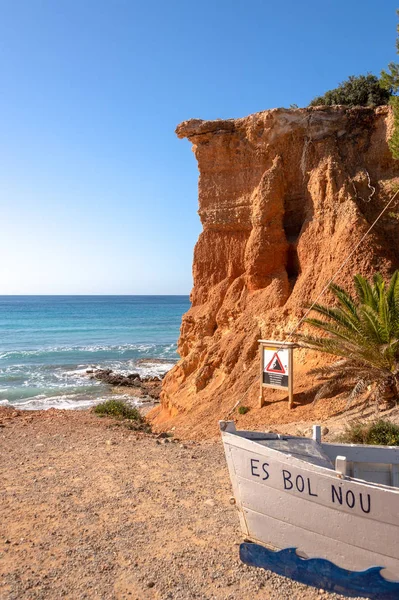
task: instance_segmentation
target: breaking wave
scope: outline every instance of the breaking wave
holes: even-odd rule
[[[121,345],[92,345],[82,346],[50,347],[27,350],[14,350],[0,353],[0,359],[14,359],[34,357],[40,357],[42,358],[53,357],[58,354],[63,355],[71,354],[74,356],[77,354],[94,354],[98,355],[105,354],[108,356],[112,354],[119,356],[130,354],[167,358],[176,356],[177,344],[169,344],[165,345],[159,344],[123,344]]]
[[[98,368],[108,368],[125,375],[134,371],[142,376],[161,376],[174,365],[178,358],[176,343],[182,315],[190,306],[188,296],[0,296],[0,404],[17,406],[28,409],[36,408],[83,408],[110,396],[112,387],[89,377],[86,371]]]

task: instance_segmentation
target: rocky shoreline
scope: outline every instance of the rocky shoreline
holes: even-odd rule
[[[139,398],[149,397],[152,401],[159,401],[160,394],[162,386],[162,380],[165,374],[158,376],[152,376],[141,377],[139,373],[136,372],[126,375],[116,372],[111,369],[87,369],[86,372],[90,379],[96,379],[117,388],[127,388],[134,389],[134,395]]]

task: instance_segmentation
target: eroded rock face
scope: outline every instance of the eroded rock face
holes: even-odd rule
[[[181,123],[176,130],[178,137],[191,140],[199,168],[199,214],[204,228],[195,247],[193,265],[194,285],[191,296],[192,307],[183,318],[179,343],[180,361],[167,375],[163,382],[162,411],[154,415],[155,423],[179,415],[191,422],[193,427],[202,427],[209,419],[224,418],[227,409],[243,396],[253,398],[258,395],[258,339],[285,339],[304,311],[304,306],[314,300],[345,258],[367,230],[391,195],[392,186],[399,173],[398,162],[392,159],[387,143],[391,134],[392,118],[388,107],[347,109],[343,107],[321,107],[295,110],[275,109],[255,114],[243,119],[212,121],[191,120]],[[349,287],[354,273],[369,275],[377,268],[386,274],[399,266],[398,221],[389,210],[342,271],[336,281]],[[307,371],[303,357],[299,361],[299,374]]]

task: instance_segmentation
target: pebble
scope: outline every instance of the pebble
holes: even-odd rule
[[[212,499],[206,499],[208,500],[204,501],[204,504],[209,506],[214,507],[215,505],[215,501]]]

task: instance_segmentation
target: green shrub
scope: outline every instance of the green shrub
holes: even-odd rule
[[[139,423],[143,423],[144,419],[141,415],[137,408],[133,407],[125,401],[121,400],[110,399],[99,404],[94,407],[94,412],[99,415],[102,416],[108,415],[116,418],[123,419],[133,420]]]
[[[350,425],[339,439],[341,442],[359,444],[378,445],[399,446],[399,426],[389,421],[383,420],[379,420],[371,423],[365,423],[355,422]]]
[[[380,82],[381,86],[388,90],[391,94],[399,92],[399,63],[390,62],[388,66],[388,71],[385,70],[381,71]],[[396,49],[398,55],[399,53],[399,23],[396,29],[397,33],[396,44]],[[399,11],[397,10],[397,14],[399,17]]]
[[[249,407],[245,406],[239,406],[238,410],[239,414],[243,415],[247,413],[250,410]]]
[[[368,75],[351,76],[345,81],[339,84],[337,88],[328,91],[322,96],[316,98],[311,101],[309,106],[322,106],[343,105],[352,107],[357,106],[367,106],[371,107],[388,104],[391,96],[390,91],[380,85],[380,81],[375,75],[367,74]]]
[[[399,159],[399,96],[392,96],[390,102],[392,108],[394,120],[394,126],[392,135],[388,142],[388,144],[394,159]]]

